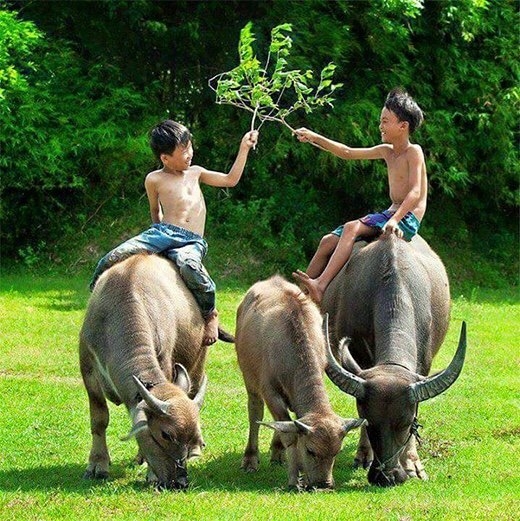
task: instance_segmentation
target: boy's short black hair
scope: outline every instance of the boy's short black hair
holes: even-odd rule
[[[185,146],[192,140],[192,136],[188,129],[184,125],[168,119],[160,123],[153,128],[150,133],[150,147],[158,160],[163,153],[170,154],[180,145]]]
[[[409,131],[411,135],[422,123],[424,118],[422,110],[409,94],[403,88],[394,88],[388,95],[384,105],[387,109],[392,111],[398,117],[399,121],[407,121],[409,124]]]

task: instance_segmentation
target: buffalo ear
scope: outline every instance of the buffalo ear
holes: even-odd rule
[[[148,429],[148,423],[147,421],[143,421],[138,423],[134,424],[132,428],[126,436],[120,438],[122,442],[123,441],[128,441],[134,437],[135,437],[141,432],[147,429]]]
[[[141,432],[148,429],[148,422],[145,411],[145,403],[143,400],[137,407],[133,416],[133,425],[127,436],[121,437],[121,441],[128,441],[132,438],[137,436]]]
[[[187,395],[189,393],[191,386],[191,380],[187,371],[182,364],[176,363],[174,367],[175,372],[174,381],[175,385],[179,386]]]

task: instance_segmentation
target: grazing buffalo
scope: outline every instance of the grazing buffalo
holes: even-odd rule
[[[333,488],[332,470],[335,457],[340,450],[343,439],[347,432],[363,423],[362,419],[342,419],[333,412],[324,386],[323,375],[326,362],[325,342],[322,330],[322,318],[316,305],[295,286],[278,275],[267,280],[254,284],[246,294],[237,311],[236,346],[238,360],[248,394],[249,437],[242,464],[245,471],[256,471],[259,464],[258,434],[266,403],[275,421],[263,424],[275,430],[271,447],[271,461],[282,462],[285,450],[288,457],[289,488],[297,488],[299,484],[299,472],[303,471],[306,488]],[[293,411],[297,419],[292,420],[289,411]]]
[[[389,486],[401,483],[410,477],[428,478],[417,454],[415,440],[418,403],[444,392],[458,378],[464,362],[466,343],[465,323],[462,328],[458,349],[448,368],[435,376],[428,377],[432,361],[443,341],[449,325],[450,299],[448,279],[442,262],[425,241],[418,235],[409,243],[394,236],[384,236],[370,244],[358,246],[345,267],[326,289],[321,309],[330,315],[331,330],[330,335],[336,359],[329,350],[327,374],[343,391],[355,397],[359,414],[369,422],[362,431],[355,463],[369,469],[368,478],[370,483],[382,486]]]
[[[107,478],[110,460],[106,443],[106,429],[110,418],[106,399],[126,406],[132,419],[132,427],[127,438],[136,437],[139,449],[139,458],[148,463],[148,479],[157,483],[160,488],[186,488],[188,484],[186,463],[189,458],[200,455],[204,445],[199,422],[199,413],[206,386],[204,367],[207,350],[203,345],[204,321],[193,297],[180,278],[176,267],[169,260],[153,255],[135,255],[106,271],[98,281],[89,302],[80,337],[79,352],[81,372],[88,395],[90,409],[92,446],[85,478]]]

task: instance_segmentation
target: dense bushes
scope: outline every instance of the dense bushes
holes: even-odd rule
[[[468,246],[485,241],[512,261],[516,262],[519,163],[517,141],[519,97],[516,53],[518,16],[515,2],[506,0],[379,0],[367,2],[313,0],[299,1],[165,2],[112,0],[92,2],[0,2],[0,138],[2,257],[41,256],[66,235],[73,243],[76,229],[96,224],[101,206],[116,214],[126,208],[117,201],[141,198],[143,177],[154,165],[145,136],[153,123],[168,116],[188,124],[195,137],[196,163],[223,170],[230,166],[242,135],[249,127],[249,117],[233,108],[216,105],[206,80],[237,64],[236,46],[240,29],[251,19],[260,49],[267,47],[271,27],[286,22],[293,24],[293,66],[318,70],[331,61],[338,66],[334,80],[345,83],[332,110],[306,116],[294,115],[293,126],[305,126],[357,147],[379,143],[378,118],[386,92],[397,84],[407,88],[426,112],[426,122],[413,138],[424,147],[430,178],[430,204],[423,227],[423,235]],[[284,266],[309,255],[321,235],[339,222],[388,204],[385,167],[378,163],[346,163],[294,139],[287,130],[273,123],[263,125],[258,150],[252,154],[243,181],[232,191],[207,190],[209,228],[232,240],[239,236]]]

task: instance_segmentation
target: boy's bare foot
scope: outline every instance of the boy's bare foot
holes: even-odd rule
[[[206,318],[204,334],[203,339],[203,345],[208,346],[213,344],[217,341],[218,337],[218,314],[216,310]]]
[[[301,271],[302,270],[298,270],[292,273],[293,277],[303,284],[306,291],[310,297],[315,303],[320,304],[323,296],[323,292],[319,286],[318,281],[309,277],[306,273]]]

